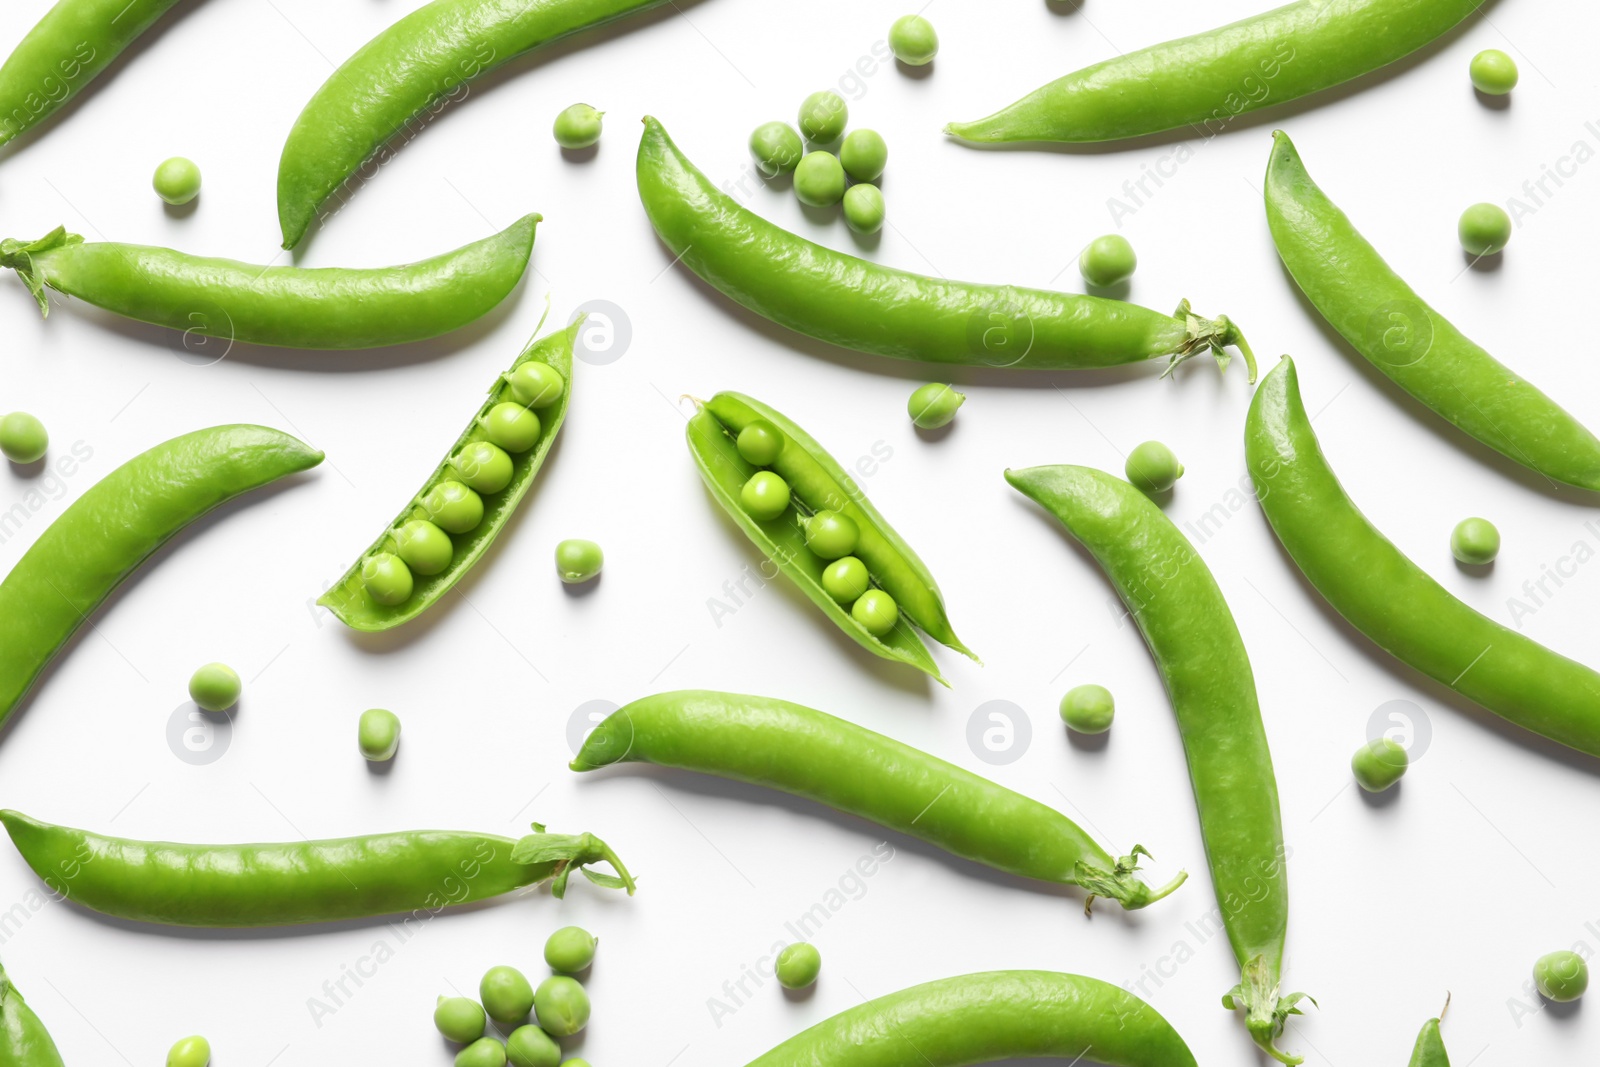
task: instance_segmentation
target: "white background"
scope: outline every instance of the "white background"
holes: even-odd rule
[[[1167,510],[1186,524],[1220,503],[1230,517],[1197,544],[1228,596],[1254,663],[1292,850],[1287,984],[1321,1000],[1282,1042],[1325,1065],[1402,1064],[1419,1025],[1454,994],[1445,1032],[1457,1063],[1578,1062],[1593,1011],[1541,1011],[1525,984],[1541,952],[1599,944],[1596,766],[1503,728],[1388,659],[1338,621],[1300,580],[1240,486],[1246,379],[1197,362],[1170,382],[1152,367],[1036,376],[960,372],[970,397],[948,436],[922,440],[905,417],[906,395],[932,371],[831,349],[753,319],[669,263],[637,203],[632,173],[640,114],[657,114],[692,159],[719,183],[747,174],[746,133],[821,87],[845,89],[853,123],[887,137],[889,229],[864,251],[838,218],[806,218],[790,191],[747,186],[752,208],[821,242],[902,267],[978,280],[1078,289],[1077,250],[1114,226],[1107,200],[1178,150],[1170,138],[1100,151],[976,151],[945,140],[942,123],[983,115],[1053,77],[1112,54],[1253,13],[1262,0],[929,4],[943,47],[926,78],[885,67],[847,77],[904,9],[878,0],[701,0],[586,36],[491,76],[399,153],[303,250],[305,265],[380,265],[424,257],[496,231],[530,209],[545,212],[527,285],[485,321],[435,343],[352,355],[238,349],[212,367],[183,361],[174,336],[69,305],[42,322],[20,284],[0,285],[1,407],[38,413],[60,457],[81,441],[93,457],[60,481],[0,472],[0,506],[44,486],[36,515],[0,551],[8,568],[71,500],[130,456],[182,431],[238,420],[276,425],[327,449],[323,467],[195,526],[116,595],[26,702],[0,747],[0,801],[42,818],[135,837],[206,841],[286,840],[434,826],[519,834],[533,818],[606,836],[642,878],[634,900],[578,882],[563,904],[538,893],[439,918],[373,968],[389,924],[215,935],[125,925],[40,899],[35,876],[0,846],[0,910],[23,903],[0,943],[5,963],[72,1063],[157,1064],[176,1037],[203,1032],[225,1067],[450,1061],[428,1018],[437,992],[469,991],[492,963],[539,972],[548,932],[577,921],[602,936],[582,1054],[601,1067],[743,1063],[813,1021],[917,981],[991,968],[1052,968],[1138,983],[1207,1063],[1253,1062],[1241,1024],[1217,1006],[1237,971],[1222,937],[1203,942],[1187,929],[1213,907],[1182,751],[1156,670],[1093,564],[999,476],[1005,467],[1072,461],[1117,470],[1134,443],[1160,436],[1189,468]],[[1537,205],[1521,189],[1581,142],[1600,150],[1592,40],[1600,25],[1586,6],[1503,0],[1420,57],[1355,86],[1245,122],[1204,145],[1119,224],[1141,257],[1130,299],[1167,310],[1182,297],[1241,322],[1267,366],[1291,351],[1329,458],[1365,512],[1449,589],[1504,623],[1517,596],[1525,633],[1583,661],[1600,662],[1600,528],[1590,507],[1466,443],[1365,368],[1300,301],[1272,252],[1258,192],[1274,125],[1289,128],[1317,180],[1426,300],[1593,425],[1600,425],[1591,268],[1600,165],[1584,165]],[[75,105],[0,157],[3,231],[29,239],[61,223],[82,234],[264,262],[276,255],[275,162],[292,119],[333,68],[416,0],[214,0],[184,3]],[[684,686],[780,695],[867,724],[1062,808],[1119,850],[1143,842],[1157,855],[1152,881],[1187,866],[1190,885],[1148,912],[1081,917],[1080,896],[998,877],[907,841],[858,888],[847,873],[882,838],[872,826],[754,791],[663,772],[568,773],[568,723],[576,707]],[[843,462],[887,451],[863,486],[939,576],[956,628],[988,665],[939,652],[953,690],[865,655],[781,582],[758,591],[717,625],[709,604],[759,558],[703,491],[682,442],[680,395],[727,388],[761,396],[801,423]],[[401,633],[362,639],[311,606],[416,488],[538,322],[547,293],[557,323],[594,298],[615,302],[631,320],[632,343],[615,363],[577,366],[569,424],[521,514],[454,595]],[[786,1000],[771,979],[718,1021],[709,1006],[842,879],[854,895],[817,934],[825,972],[810,999]],[[216,658],[236,665],[248,684],[223,758],[195,767],[170,749],[166,730],[193,667]],[[1429,743],[1391,803],[1363,802],[1346,767],[1377,708],[1402,700]],[[1499,270],[1464,269],[1455,218],[1472,201],[1530,204]],[[1103,751],[1070,744],[1054,713],[1064,689],[1092,679],[1115,690],[1120,716]],[[968,718],[990,699],[1024,708],[1033,741],[1017,762],[990,768],[967,744]],[[371,774],[355,750],[355,719],[369,705],[394,708],[406,731],[392,774]],[[1451,525],[1472,513],[1499,524],[1505,549],[1488,577],[1464,575],[1447,554]],[[579,98],[608,111],[606,137],[592,160],[566,160],[548,133],[556,112]],[[1523,76],[1508,109],[1486,107],[1467,83],[1468,59],[1486,46],[1512,50]],[[592,594],[568,596],[552,572],[553,545],[576,535],[605,545],[606,573]],[[167,212],[148,187],[156,163],[176,153],[199,161],[206,184],[195,211]],[[0,41],[7,50],[48,7],[47,0],[0,6]],[[358,968],[372,975],[335,1006],[323,986]],[[1521,588],[1559,565],[1572,575],[1533,602]]]

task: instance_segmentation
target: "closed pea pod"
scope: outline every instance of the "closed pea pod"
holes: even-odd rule
[[[1418,1034],[1409,1063],[1409,1067],[1449,1067],[1449,1058],[1442,1038],[1441,1029],[1442,1017],[1448,1009],[1450,1001],[1448,997],[1439,1017],[1428,1020]]]
[[[49,1033],[12,982],[4,968],[0,966],[0,1062],[10,1067],[63,1067],[63,1061]]]

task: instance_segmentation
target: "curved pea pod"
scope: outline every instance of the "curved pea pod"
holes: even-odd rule
[[[224,425],[182,435],[136,456],[87,490],[50,525],[0,584],[0,723],[10,716],[44,667],[111,592],[149,556],[191,522],[238,495],[321,463],[323,453],[288,435],[259,425]]]
[[[63,1067],[63,1061],[51,1036],[10,979],[4,968],[0,966],[0,1065],[7,1067]]]
[[[438,601],[484,554],[525,497],[563,424],[570,400],[573,344],[582,325],[581,318],[564,329],[531,342],[489,390],[489,395],[470,423],[409,504],[396,517],[388,528],[318,601],[353,630],[382,632],[411,620]],[[368,593],[363,580],[363,564],[376,552],[395,552],[395,533],[406,521],[429,518],[420,502],[434,486],[457,477],[449,461],[469,444],[486,439],[481,422],[493,407],[511,397],[509,380],[517,368],[533,360],[551,367],[565,383],[561,396],[553,405],[535,411],[541,423],[538,439],[529,449],[511,456],[512,475],[508,484],[498,492],[482,494],[483,516],[475,527],[462,533],[449,533],[453,551],[448,565],[436,575],[415,575],[415,585],[409,597],[397,605],[381,605]]]

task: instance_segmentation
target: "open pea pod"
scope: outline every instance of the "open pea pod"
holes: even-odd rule
[[[381,632],[410,621],[440,599],[484,554],[525,496],[563,424],[569,403],[573,347],[582,318],[562,330],[530,342],[514,363],[497,378],[486,399],[464,431],[415,496],[346,573],[318,601],[353,630]],[[558,375],[562,383],[558,399],[546,406],[530,408],[539,421],[537,435],[528,448],[509,452],[510,476],[502,488],[476,493],[482,504],[481,519],[467,529],[442,533],[450,540],[448,563],[434,574],[417,573],[399,560],[399,531],[414,520],[432,521],[440,516],[424,504],[437,498],[435,490],[464,477],[454,461],[474,445],[490,441],[485,422],[497,405],[522,402],[513,392],[513,376],[520,367],[537,360]],[[374,597],[370,580],[373,561],[379,557],[410,572],[409,594],[390,604]]]

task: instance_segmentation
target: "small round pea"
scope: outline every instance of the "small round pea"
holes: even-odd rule
[[[824,590],[836,601],[842,604],[853,604],[870,589],[870,575],[865,565],[859,558],[847,556],[832,562],[824,569],[821,580]]]
[[[480,999],[488,1016],[498,1022],[509,1024],[518,1022],[527,1016],[534,1003],[534,993],[532,985],[522,973],[513,967],[501,965],[493,967],[486,972],[480,982]]]
[[[817,979],[821,965],[820,953],[814,945],[806,942],[796,942],[788,945],[780,951],[775,964],[775,974],[780,984],[789,989],[801,989],[812,985]]]
[[[208,1041],[205,1037],[196,1035],[181,1039],[172,1046],[167,1055],[167,1067],[207,1067],[211,1056],[211,1049]]]
[[[1090,242],[1081,253],[1079,261],[1080,273],[1091,286],[1105,288],[1124,281],[1134,274],[1137,263],[1136,255],[1130,241],[1117,233],[1099,237]]]
[[[793,172],[804,153],[804,146],[800,136],[789,124],[779,121],[771,121],[758,126],[749,137],[749,149],[761,174],[768,179]]]
[[[899,61],[910,66],[922,66],[931,61],[939,49],[937,34],[931,22],[919,15],[911,14],[897,19],[890,28],[888,40],[892,52]]]
[[[880,589],[869,589],[854,602],[851,611],[852,617],[870,633],[880,637],[893,629],[898,620],[899,611],[898,606],[890,594]]]
[[[1493,203],[1480,203],[1471,206],[1464,211],[1458,223],[1458,235],[1462,248],[1470,255],[1477,257],[1492,255],[1504,250],[1512,235],[1512,222],[1505,210]]]
[[[1382,792],[1394,785],[1404,776],[1409,764],[1409,756],[1403,746],[1390,738],[1384,737],[1369,742],[1357,749],[1351,760],[1352,773],[1362,789],[1372,793]]]
[[[1125,472],[1128,481],[1146,493],[1161,492],[1171,489],[1184,472],[1183,466],[1169,447],[1159,441],[1146,441],[1136,446],[1126,459]]]
[[[796,196],[803,204],[820,207],[830,206],[839,203],[845,193],[846,179],[842,166],[836,156],[826,151],[814,151],[806,154],[797,166],[794,177],[794,185]]]
[[[43,424],[37,417],[25,412],[12,412],[0,418],[0,453],[13,463],[26,464],[35,462],[44,456],[48,447],[48,434]]]
[[[815,513],[804,522],[804,534],[807,547],[818,556],[826,560],[834,560],[851,555],[859,542],[860,533],[856,522],[848,516],[832,510],[823,510]]]
[[[761,521],[769,521],[783,514],[789,507],[791,496],[789,484],[781,477],[770,471],[759,471],[750,478],[741,489],[741,501],[745,510],[753,517]]]
[[[887,158],[887,146],[882,136],[872,129],[858,129],[847,134],[840,148],[839,157],[842,167],[851,178],[858,182],[872,182],[881,177],[885,170]]]
[[[848,108],[842,97],[829,89],[810,94],[803,102],[799,110],[798,123],[801,134],[808,140],[815,143],[830,143],[838,139],[844,132],[848,118]]]
[[[580,972],[591,964],[596,953],[597,939],[585,929],[577,926],[568,926],[557,930],[548,938],[544,950],[544,960],[555,971],[571,974]]]
[[[483,519],[484,507],[481,497],[466,485],[454,480],[445,480],[436,485],[422,498],[421,506],[435,525],[450,533],[464,533],[476,528]]]
[[[908,413],[915,426],[925,429],[934,429],[942,427],[950,423],[965,400],[965,395],[957,391],[951,385],[940,383],[928,383],[915,390],[908,401]]]
[[[761,467],[770,466],[782,452],[784,439],[780,431],[767,420],[755,420],[745,426],[736,437],[736,448],[745,460],[755,466]]]
[[[210,712],[221,712],[236,704],[242,692],[242,683],[239,676],[231,667],[219,662],[212,662],[201,667],[192,674],[188,687],[191,698],[202,710]]]
[[[493,406],[485,416],[482,423],[485,434],[490,441],[509,453],[515,454],[527,451],[538,441],[541,429],[540,421],[537,415],[522,404],[510,402],[502,402]]]
[[[1500,536],[1496,527],[1486,519],[1473,517],[1462,520],[1451,533],[1451,551],[1455,558],[1464,564],[1475,565],[1488,564],[1496,558],[1500,545]]]
[[[386,606],[394,606],[405,602],[410,596],[414,588],[414,579],[408,567],[398,556],[387,552],[378,552],[364,560],[362,568],[362,580],[365,589],[376,603]]]
[[[534,993],[534,1007],[539,1024],[546,1032],[556,1037],[569,1036],[582,1030],[589,1020],[591,1011],[590,1001],[582,985],[570,977],[558,975],[545,979]]]
[[[183,157],[172,157],[159,164],[155,171],[152,184],[159,197],[167,203],[176,206],[187,204],[198,196],[201,186],[201,175],[199,167],[192,161]]]
[[[512,1067],[559,1067],[562,1051],[558,1043],[538,1026],[530,1024],[516,1028],[508,1037],[506,1043],[507,1058]]]
[[[396,553],[413,573],[425,575],[438,574],[448,567],[453,556],[453,545],[449,537],[440,527],[425,519],[414,519],[403,524],[395,533]]]
[[[1096,684],[1083,684],[1075,687],[1068,691],[1060,701],[1059,714],[1064,723],[1073,731],[1084,734],[1098,734],[1106,732],[1111,727],[1114,716],[1114,698],[1108,689]]]
[[[864,183],[851,186],[844,192],[842,201],[844,217],[848,226],[858,233],[869,234],[878,232],[882,227],[886,214],[885,202],[881,191],[874,185]]]
[[[468,998],[439,996],[434,1013],[434,1023],[439,1032],[450,1041],[463,1044],[472,1042],[483,1036],[486,1024],[486,1013],[478,1003]]]
[[[1587,962],[1573,951],[1561,950],[1541,956],[1534,965],[1534,979],[1536,987],[1542,996],[1557,1003],[1566,1003],[1579,999],[1586,990],[1589,978]]]
[[[560,373],[553,367],[537,359],[529,359],[518,365],[509,375],[509,382],[514,398],[523,406],[538,410],[548,407],[557,402],[564,393],[566,384]]]
[[[371,762],[386,762],[395,756],[400,740],[401,722],[393,712],[385,709],[373,708],[363,712],[358,721],[358,747],[364,758]]]
[[[454,1060],[455,1067],[505,1067],[507,1060],[506,1046],[494,1037],[485,1036],[474,1041],[458,1052]]]
[[[1518,82],[1518,69],[1514,60],[1506,52],[1496,49],[1490,49],[1479,52],[1470,62],[1469,73],[1473,86],[1483,94],[1496,96],[1508,94]]]
[[[587,148],[597,143],[601,136],[603,113],[585,103],[576,103],[561,111],[553,123],[553,137],[562,148],[571,149]]]
[[[589,581],[600,574],[604,563],[604,552],[596,542],[580,539],[565,539],[558,544],[555,551],[556,567],[561,581],[566,584],[576,584]]]
[[[450,460],[451,465],[464,483],[481,493],[495,493],[505,488],[511,480],[513,470],[511,458],[502,448],[490,441],[473,441],[466,446]]]

